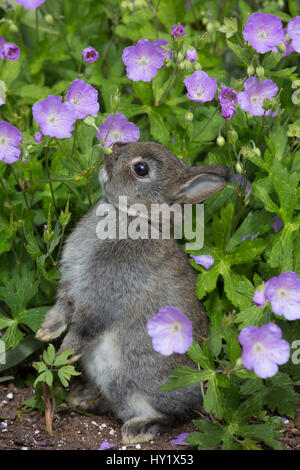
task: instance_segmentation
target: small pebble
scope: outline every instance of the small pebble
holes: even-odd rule
[[[286,417],[282,417],[282,420],[283,424],[288,424],[289,422],[289,421]]]
[[[40,433],[40,431],[39,430],[35,430],[34,433],[36,435]]]
[[[94,421],[93,421],[90,423],[98,427],[99,426],[98,423],[97,423]]]
[[[127,450],[127,447],[126,446],[122,446],[121,450]]]
[[[116,430],[115,432],[113,429],[109,431],[110,436],[111,435],[115,435],[116,434]]]
[[[9,402],[5,400],[4,401],[3,399],[2,404],[7,404]]]
[[[135,449],[141,449],[141,445],[139,444],[138,443],[135,447],[137,448]]]
[[[13,398],[13,393],[9,393],[5,396],[10,400],[14,399]]]

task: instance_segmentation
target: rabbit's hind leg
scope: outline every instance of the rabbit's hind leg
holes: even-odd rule
[[[68,297],[68,287],[66,284],[62,284],[59,289],[57,295],[57,300],[55,304],[47,313],[44,321],[39,329],[36,334],[36,336],[39,340],[48,342],[53,340],[59,337],[63,332],[67,328],[68,324],[71,320],[74,309],[73,303],[72,299]]]
[[[134,444],[143,442],[147,442],[151,440],[157,436],[168,431],[172,428],[174,424],[174,420],[168,416],[164,416],[153,418],[145,417],[141,416],[137,416],[125,422],[122,428],[122,442],[126,445],[130,444]]]
[[[75,409],[79,409],[97,414],[105,414],[111,411],[111,408],[108,402],[102,394],[97,391],[95,387],[87,384],[80,384],[75,387],[70,393],[67,400],[68,401],[68,405]]]

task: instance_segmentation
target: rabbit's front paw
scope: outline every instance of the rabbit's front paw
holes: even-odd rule
[[[65,337],[63,341],[57,354],[59,355],[65,351],[68,350],[72,350],[73,352],[72,356],[68,359],[71,362],[76,362],[82,355],[84,351],[84,346],[79,337],[75,335],[72,331],[69,331]]]
[[[67,325],[62,317],[60,310],[56,305],[47,313],[44,321],[39,329],[36,333],[36,338],[42,341],[48,342],[53,340],[59,337],[67,327]]]
[[[166,426],[161,424],[157,419],[142,417],[134,417],[123,424],[122,429],[122,441],[125,445],[139,443],[143,442],[147,442],[151,440],[162,432],[166,432]]]

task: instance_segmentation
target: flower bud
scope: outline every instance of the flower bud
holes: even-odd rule
[[[179,70],[184,71],[186,67],[184,62],[180,62],[182,63],[179,63],[178,68]]]
[[[243,170],[243,168],[240,162],[237,162],[235,166],[235,169],[238,174],[242,174]]]
[[[202,33],[197,37],[196,42],[196,49],[199,50],[203,47],[207,39],[207,33]]]
[[[95,119],[94,116],[90,115],[87,116],[87,117],[83,119],[83,122],[89,126],[94,127],[96,127]]]
[[[111,105],[112,111],[114,114],[117,110],[119,106],[120,102],[120,94],[119,89],[117,89],[114,95],[111,96]]]
[[[45,17],[45,22],[50,25],[53,25],[54,24],[54,20],[52,15],[50,14],[46,14]]]
[[[258,78],[263,78],[264,76],[264,68],[262,66],[258,66],[256,69],[256,74]]]
[[[234,144],[236,143],[238,139],[238,135],[236,131],[232,128],[228,130],[228,140],[230,144]]]
[[[295,89],[300,87],[300,80],[296,80],[292,82],[292,88]]]
[[[185,58],[185,53],[182,51],[181,50],[178,54],[178,62],[182,62]]]
[[[219,135],[216,140],[216,142],[219,147],[223,147],[225,144],[225,140],[223,136]]]
[[[254,152],[259,158],[261,156],[261,152],[259,148],[257,147],[254,148]]]
[[[194,117],[193,113],[188,111],[187,113],[186,111],[185,117],[185,121],[189,123],[193,121],[193,117]]]
[[[206,26],[206,29],[208,33],[211,33],[215,31],[215,27],[213,23],[212,22],[208,22]]]
[[[253,65],[249,65],[247,69],[247,74],[249,77],[253,75],[255,71],[254,67]]]
[[[19,30],[18,26],[16,24],[12,23],[9,25],[9,28],[10,32],[15,33],[17,33]]]
[[[193,65],[194,69],[197,70],[201,70],[202,68],[201,64],[199,62],[195,62]]]
[[[105,147],[103,150],[104,154],[108,155],[112,154],[113,151],[111,147]]]
[[[281,42],[277,47],[278,52],[283,53],[286,51],[286,47],[284,43],[285,42]]]
[[[263,103],[262,108],[266,111],[270,109],[271,109],[272,105],[272,100],[268,98],[265,98],[263,101]]]

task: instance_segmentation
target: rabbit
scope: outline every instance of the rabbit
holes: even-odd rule
[[[171,371],[181,364],[193,366],[187,354],[174,353],[167,357],[153,350],[152,340],[147,331],[147,322],[164,306],[175,306],[191,320],[193,325],[193,338],[198,341],[207,334],[207,319],[205,311],[195,294],[196,276],[187,256],[175,239],[135,239],[125,238],[99,239],[96,234],[98,221],[104,219],[96,215],[103,205],[108,205],[120,215],[119,196],[127,196],[129,207],[136,203],[143,204],[148,208],[155,203],[179,204],[200,202],[222,189],[230,178],[230,169],[221,165],[189,166],[161,145],[153,142],[114,143],[112,154],[104,157],[104,166],[99,176],[102,187],[102,198],[81,220],[68,238],[64,247],[61,263],[61,277],[56,304],[48,313],[36,335],[42,341],[52,341],[68,328],[59,352],[69,349],[74,350],[73,360],[81,359],[82,366],[90,385],[81,387],[70,395],[70,403],[74,406],[101,414],[110,412],[123,422],[122,437],[124,444],[149,441],[156,435],[167,431],[177,423],[188,420],[202,405],[201,389],[199,384],[170,392],[159,390],[160,386],[168,380]],[[134,218],[128,210],[128,223]]]

